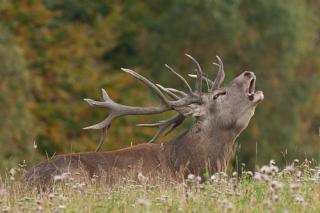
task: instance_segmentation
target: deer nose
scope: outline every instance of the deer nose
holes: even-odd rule
[[[255,78],[255,74],[254,73],[249,71],[245,71],[243,74],[245,77],[250,78]]]

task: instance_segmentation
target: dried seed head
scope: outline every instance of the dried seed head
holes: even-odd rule
[[[281,199],[279,198],[281,197],[275,194],[272,196],[272,200],[275,202],[279,202]]]
[[[299,194],[297,195],[296,195],[294,199],[296,201],[294,202],[301,203],[305,203],[304,197],[300,194]]]
[[[300,183],[296,182],[295,183],[291,183],[290,185],[290,189],[294,190],[298,190],[300,187]]]
[[[272,181],[271,184],[271,188],[276,191],[280,190],[283,186],[283,183],[282,183],[278,181]]]

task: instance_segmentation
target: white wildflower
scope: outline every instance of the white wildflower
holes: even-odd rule
[[[54,182],[56,182],[64,180],[72,173],[66,172],[68,173],[63,173],[60,175],[55,175],[53,178]]]
[[[217,177],[214,175],[213,174],[210,178],[211,181],[213,181],[217,180]]]
[[[270,200],[264,200],[262,203],[264,206],[269,207],[271,206],[271,204]]]
[[[275,194],[272,196],[272,200],[276,202],[278,202],[282,199],[279,198],[281,197]]]
[[[303,196],[299,194],[297,195],[296,195],[294,199],[296,201],[294,202],[300,203],[304,203],[305,201]]]
[[[270,167],[265,165],[261,167],[260,172],[266,174],[271,174],[272,173]]]
[[[232,174],[232,177],[237,177],[238,175],[238,174],[235,170]]]
[[[148,178],[144,176],[140,171],[138,174],[138,179],[140,183],[145,184],[147,182]]]
[[[56,175],[53,177],[54,181],[55,182],[62,181],[64,179],[62,175]]]
[[[83,182],[79,183],[74,183],[72,186],[73,189],[80,189],[81,190],[86,184]]]
[[[277,166],[271,165],[270,168],[272,173],[278,173],[279,172],[279,168]]]
[[[297,171],[296,176],[296,177],[300,178],[302,176],[302,172],[301,171]]]
[[[246,176],[253,177],[253,172],[251,171],[245,171],[242,173]]]
[[[292,173],[296,170],[295,169],[293,165],[289,165],[285,167],[284,171],[286,171],[290,173]]]
[[[38,148],[36,141],[34,139],[33,148],[36,149]]]
[[[4,212],[8,212],[12,209],[9,207],[4,207],[4,209],[3,207],[1,211]]]
[[[140,200],[139,198],[136,202],[136,204],[141,205],[148,207],[151,206],[152,202],[149,200],[140,198]]]
[[[15,176],[16,172],[16,169],[15,168],[11,168],[9,172],[10,176]]]
[[[65,209],[66,208],[65,205],[58,205],[58,209]]]
[[[197,175],[196,180],[199,184],[200,183],[202,179],[199,175],[198,177]]]
[[[58,198],[61,200],[64,200],[65,198],[63,194],[59,194]]]
[[[282,183],[278,181],[272,181],[271,184],[271,188],[276,191],[280,190],[283,186],[283,183]]]
[[[230,210],[233,209],[233,205],[232,202],[227,199],[224,199],[223,202],[224,206],[226,210]]]
[[[270,166],[265,166],[267,165],[262,166],[262,168],[260,170],[261,173],[269,175],[272,175],[279,172],[279,168],[276,166],[270,163]]]
[[[272,165],[276,165],[276,164],[275,160],[271,159],[273,160],[270,160],[269,165],[271,166]]]
[[[37,208],[37,210],[41,212],[42,210],[43,212],[43,207],[40,205],[38,205]]]
[[[253,176],[254,180],[255,180],[259,181],[263,179],[262,178],[261,175],[262,177],[261,173],[257,172],[254,173],[254,178]]]
[[[187,177],[188,180],[194,180],[195,179],[195,175],[193,174],[189,174]]]
[[[290,189],[294,190],[298,190],[300,187],[300,183],[296,182],[295,183],[291,183],[290,185]]]

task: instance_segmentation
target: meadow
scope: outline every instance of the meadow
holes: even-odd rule
[[[9,169],[0,181],[0,212],[7,212],[300,212],[320,212],[320,168],[315,162],[306,160],[302,162],[296,160],[281,170],[272,159],[269,164],[258,168],[256,172],[246,171],[244,164],[239,175],[236,171],[230,174],[218,173],[208,177],[204,180],[190,173],[184,182],[171,182],[159,180],[151,183],[146,177],[139,175],[137,180],[123,179],[124,184],[119,184],[112,187],[101,186],[96,184],[96,176],[91,179],[91,183],[77,182],[66,173],[54,178],[56,182],[51,190],[46,192],[39,192],[35,189],[31,190],[19,181],[19,177],[24,171],[25,164],[20,165],[16,168]]]

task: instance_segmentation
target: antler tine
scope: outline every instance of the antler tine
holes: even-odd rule
[[[167,88],[168,90],[172,92],[181,96],[181,97],[185,97],[188,95],[182,91],[172,88]]]
[[[166,88],[159,84],[156,84],[159,88],[167,94],[169,95],[167,96],[169,96],[173,99],[175,100],[179,100],[181,98],[179,97],[175,94]]]
[[[148,143],[152,143],[156,141],[161,135],[166,135],[168,134],[178,126],[185,120],[185,116],[184,116],[181,114],[176,114],[176,115],[167,120],[161,121],[157,123],[147,124],[139,124],[136,126],[141,127],[158,127],[159,129],[152,139],[148,141]]]
[[[202,90],[202,77],[203,73],[200,65],[199,62],[190,55],[188,54],[184,54],[189,58],[196,64],[197,68],[196,70],[197,74],[197,78],[195,88],[195,92],[199,93],[200,97],[201,96]]]
[[[175,70],[168,65],[166,63],[165,66],[167,68],[174,74],[183,82],[187,89],[189,93],[192,93],[193,92],[192,89],[188,83],[185,78],[184,78],[178,73],[174,71]]]
[[[98,152],[101,148],[104,142],[107,135],[107,132],[110,126],[109,127],[105,127],[102,129],[100,139],[97,147],[95,151]]]
[[[155,84],[141,75],[132,70],[124,68],[121,68],[121,70],[131,75],[141,81],[156,93],[159,97],[161,101],[167,105],[169,105],[169,103],[168,101],[164,95]]]
[[[213,64],[219,67],[219,70],[216,78],[213,84],[212,90],[218,89],[224,80],[225,76],[224,68],[223,63],[220,57],[218,56],[216,56],[217,59],[219,63],[220,64],[214,63]]]
[[[209,93],[210,91],[211,93],[213,86],[214,82],[212,80],[205,76],[202,76],[202,79],[206,81]],[[193,78],[197,78],[197,75],[192,74],[188,74],[189,77]]]

